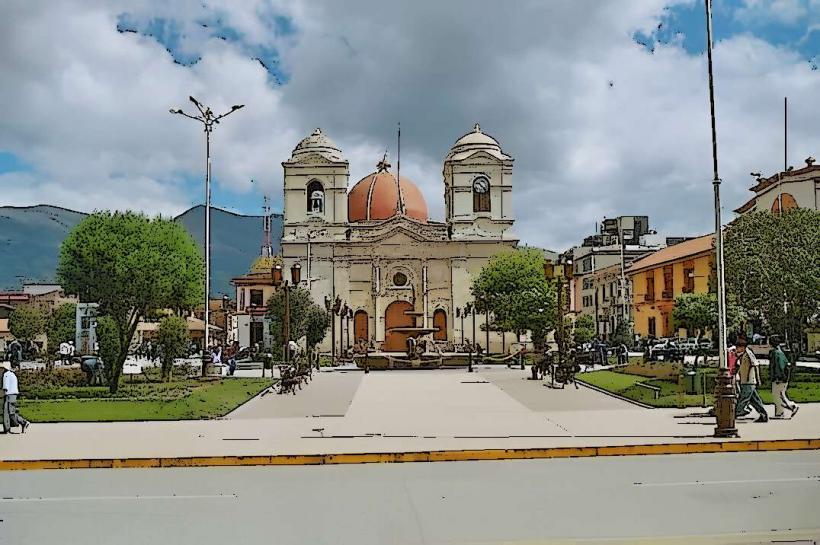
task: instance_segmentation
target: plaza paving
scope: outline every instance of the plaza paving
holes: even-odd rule
[[[586,388],[551,389],[544,382],[527,380],[528,370],[480,367],[473,375],[461,370],[418,370],[362,373],[357,371],[322,371],[295,396],[270,394],[254,398],[223,419],[197,421],[33,424],[26,435],[0,436],[0,459],[9,460],[304,454],[419,452],[438,450],[540,448],[698,442],[710,442],[715,419],[704,417],[702,409],[645,409]],[[771,420],[767,425],[740,421],[741,440],[807,439],[820,437],[820,406],[806,404],[794,420]]]

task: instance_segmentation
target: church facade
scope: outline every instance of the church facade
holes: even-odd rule
[[[347,320],[336,317],[335,350],[364,338],[383,352],[404,352],[407,336],[424,329],[423,338],[456,343],[472,341],[472,317],[463,320],[455,312],[471,302],[471,280],[494,254],[515,248],[518,242],[513,234],[512,191],[513,158],[502,151],[500,144],[478,126],[457,140],[444,158],[443,171],[444,222],[430,220],[425,199],[414,183],[402,175],[399,181],[385,158],[378,163],[376,170],[349,187],[349,165],[342,152],[319,128],[299,143],[284,163],[284,225],[281,243],[284,271],[298,263],[302,272],[301,287],[308,289],[318,305],[339,298],[349,310]],[[496,352],[515,341],[512,334],[503,339],[499,333],[489,333],[490,350]],[[477,315],[475,342],[486,348],[487,334],[482,329],[484,315]],[[329,333],[323,342],[322,350],[331,350]],[[339,327],[347,325],[348,331],[340,332]]]

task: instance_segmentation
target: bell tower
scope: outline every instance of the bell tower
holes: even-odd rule
[[[329,238],[343,236],[348,224],[347,211],[347,189],[349,178],[349,166],[341,151],[332,140],[318,128],[294,148],[290,159],[282,163],[284,171],[284,241],[302,240],[308,237],[308,233],[318,228],[322,229]]]
[[[446,223],[453,239],[515,239],[511,232],[514,221],[512,210],[512,174],[513,158],[503,152],[497,140],[482,131],[477,123],[473,130],[457,140],[445,158],[443,172],[445,191]]]

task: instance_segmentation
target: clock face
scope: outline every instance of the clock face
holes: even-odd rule
[[[487,179],[482,177],[483,178],[478,178],[474,181],[473,186],[475,192],[480,193],[486,193],[489,188],[489,183]]]

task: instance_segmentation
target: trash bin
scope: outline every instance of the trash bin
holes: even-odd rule
[[[692,370],[684,371],[685,379],[685,388],[687,394],[697,394],[696,385],[697,380],[697,375],[696,371]]]

